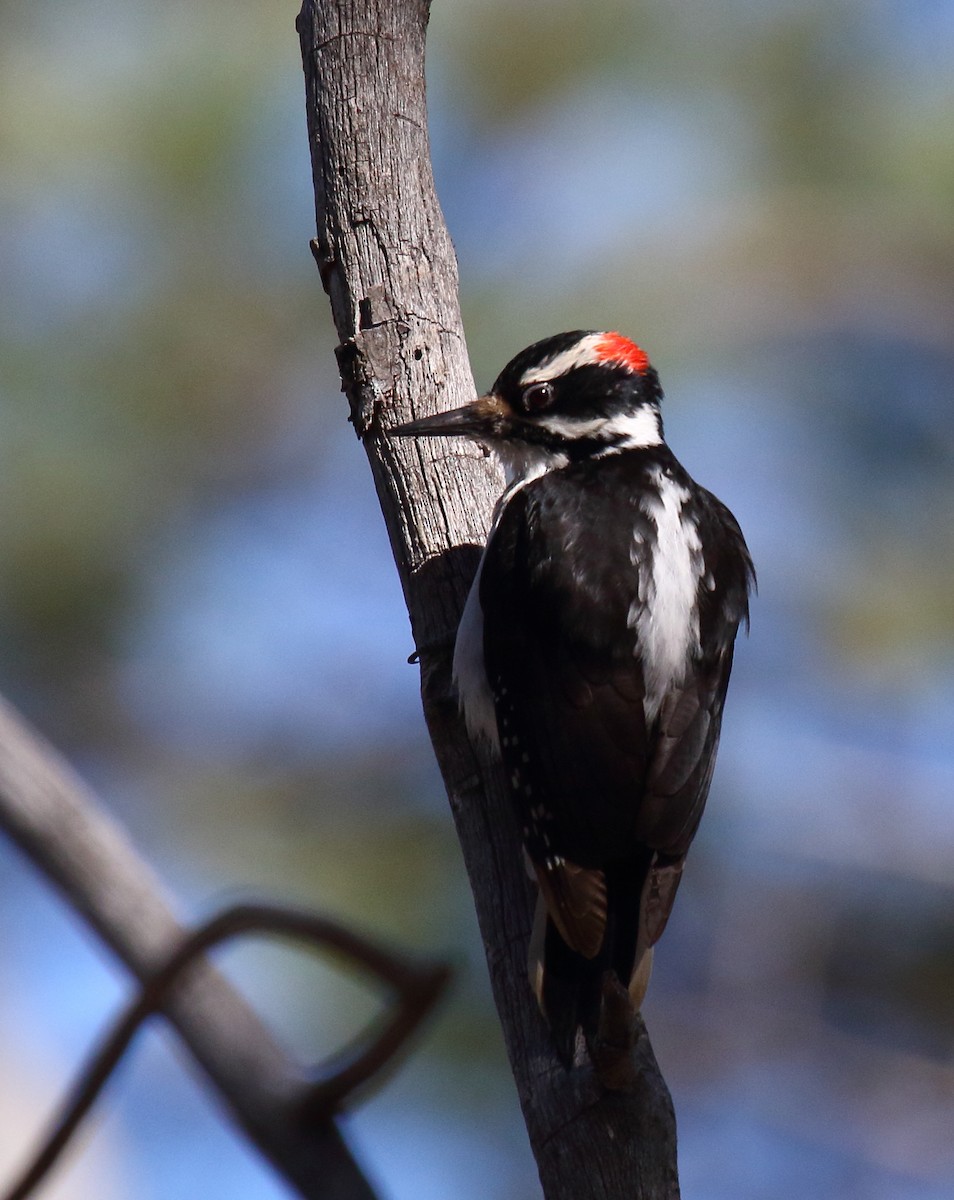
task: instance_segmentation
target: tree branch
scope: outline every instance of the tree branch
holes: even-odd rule
[[[527,985],[526,960],[532,900],[504,782],[492,764],[474,757],[451,695],[450,662],[454,634],[501,482],[476,450],[439,443],[390,441],[376,435],[395,422],[464,403],[474,396],[458,305],[456,260],[433,187],[423,77],[428,0],[306,0],[299,18],[318,231],[313,247],[340,340],[339,364],[356,431],[364,441],[402,583],[421,664],[424,712],[449,797],[473,891],[498,1012],[547,1200],[605,1200],[618,1197],[670,1200],[678,1196],[673,1108],[643,1028],[638,1047],[641,1070],[637,1090],[627,1095],[603,1093],[590,1071],[563,1072]]]
[[[183,941],[183,932],[157,879],[136,853],[119,827],[100,809],[86,787],[50,747],[33,734],[6,702],[0,700],[0,825],[139,980],[148,980]],[[192,965],[162,1008],[219,1094],[232,1117],[265,1156],[307,1200],[374,1200],[373,1191],[355,1164],[332,1120],[301,1121],[301,1109],[313,1085],[308,1075],[289,1060],[248,1005],[212,967],[202,961]]]
[[[244,933],[271,933],[304,940],[332,950],[378,978],[393,990],[396,1004],[346,1050],[321,1068],[300,1097],[296,1121],[309,1126],[328,1120],[389,1065],[436,1002],[447,983],[449,972],[443,965],[415,964],[367,940],[331,920],[303,910],[264,904],[242,904],[228,908],[189,933],[147,982],[113,1025],[81,1073],[48,1137],[14,1186],[4,1194],[5,1200],[26,1200],[49,1173],[89,1112],[144,1021],[161,1008],[186,971],[204,951]]]

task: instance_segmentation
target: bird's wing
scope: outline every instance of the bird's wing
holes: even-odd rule
[[[651,753],[636,821],[637,835],[667,858],[683,858],[698,827],[708,794],[718,747],[725,692],[731,666],[732,646],[715,667],[696,661],[683,682],[669,691],[663,701],[654,726]]]
[[[653,743],[639,815],[639,833],[664,855],[676,858],[684,856],[699,824],[709,790],[720,734],[723,708],[732,664],[735,638],[740,624],[748,621],[748,595],[755,582],[754,570],[739,525],[726,507],[708,491],[697,487],[690,516],[697,528],[703,557],[699,598],[699,647],[683,680],[672,688],[662,702],[652,735]]]
[[[698,489],[691,514],[699,533],[703,556],[699,619],[699,647],[683,680],[671,688],[663,700],[652,731],[652,747],[636,824],[639,836],[658,851],[647,885],[641,912],[641,939],[650,945],[661,935],[674,900],[684,859],[699,824],[709,792],[719,741],[724,703],[733,659],[734,642],[739,625],[748,620],[748,596],[756,577],[741,531],[730,511],[705,489]]]
[[[633,818],[645,777],[649,750],[642,702],[644,687],[639,659],[619,636],[626,633],[625,587],[608,599],[605,586],[597,593],[570,575],[561,526],[549,518],[539,495],[546,480],[539,480],[514,495],[501,515],[484,556],[480,595],[484,624],[484,655],[500,731],[501,751],[523,826],[528,853],[536,865],[565,858],[585,869],[628,856],[634,841]],[[572,904],[578,886],[563,879],[558,888],[568,892]],[[588,880],[578,885],[592,890]]]
[[[641,939],[652,945],[662,931],[676,892],[681,864],[702,815],[714,766],[735,630],[746,609],[748,558],[739,532],[740,555],[730,555],[731,570],[717,560],[704,562],[711,581],[703,601],[701,643],[719,650],[697,655],[684,678],[668,692],[654,721],[647,725],[643,703],[645,687],[634,639],[632,606],[639,574],[635,548],[652,542],[653,530],[639,528],[648,519],[634,501],[620,518],[595,529],[584,511],[548,501],[549,490],[561,485],[546,475],[515,493],[501,514],[484,558],[480,594],[484,623],[484,654],[501,736],[501,748],[529,855],[536,866],[547,908],[565,940],[587,958],[606,924],[607,884],[601,869],[610,863],[645,862],[645,847],[659,852],[647,878],[632,881],[650,891],[644,896]],[[697,514],[702,543],[722,544],[719,533],[739,530],[730,515],[707,493]],[[633,574],[615,578],[605,564],[633,561]],[[582,536],[591,547],[576,543],[568,555],[569,539]]]

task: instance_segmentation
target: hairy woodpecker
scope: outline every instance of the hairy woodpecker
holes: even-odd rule
[[[572,1064],[581,1028],[592,1050],[612,986],[638,1010],[648,984],[653,946],[664,929],[710,786],[737,629],[748,617],[748,596],[755,574],[740,528],[726,506],[691,479],[663,440],[658,377],[641,348],[618,333],[574,331],[541,340],[520,353],[504,368],[488,394],[461,408],[414,421],[391,431],[402,436],[468,436],[488,446],[502,462],[507,480],[456,639],[454,675],[469,733],[486,740],[505,768],[529,863],[539,885],[538,919],[531,951],[531,980],[564,1064]]]

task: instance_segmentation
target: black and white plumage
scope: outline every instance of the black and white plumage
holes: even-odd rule
[[[537,342],[510,361],[486,396],[463,408],[398,427],[398,435],[469,435],[494,450],[508,475],[457,638],[453,670],[469,732],[488,742],[505,767],[529,862],[540,887],[540,917],[531,959],[532,982],[564,1063],[572,1063],[579,1027],[591,1042],[597,1033],[607,978],[621,981],[638,1009],[648,983],[652,947],[666,926],[685,858],[703,811],[712,775],[737,629],[746,620],[753,569],[739,526],[726,507],[689,477],[663,440],[658,379],[642,349],[617,333],[575,331]]]

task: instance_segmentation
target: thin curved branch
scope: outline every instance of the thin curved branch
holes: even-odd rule
[[[253,933],[278,934],[312,942],[316,947],[334,950],[351,963],[361,967],[394,990],[396,1003],[391,1011],[354,1040],[350,1048],[318,1070],[300,1103],[300,1117],[307,1127],[329,1119],[388,1066],[433,1007],[446,986],[450,972],[444,965],[415,963],[380,946],[329,919],[306,911],[265,904],[240,904],[224,910],[187,935],[117,1019],[80,1074],[48,1136],[15,1185],[5,1195],[5,1200],[25,1200],[47,1176],[94,1104],[143,1023],[161,1007],[186,970],[204,952],[239,935]]]
[[[157,879],[117,824],[99,807],[91,793],[53,748],[39,738],[5,701],[0,698],[0,827],[139,980],[148,980],[182,941],[184,933]],[[162,1008],[217,1092],[227,1112],[277,1170],[308,1200],[374,1200],[374,1193],[348,1151],[333,1121],[306,1128],[297,1117],[314,1081],[289,1060],[251,1008],[217,971],[202,961],[194,963]]]

